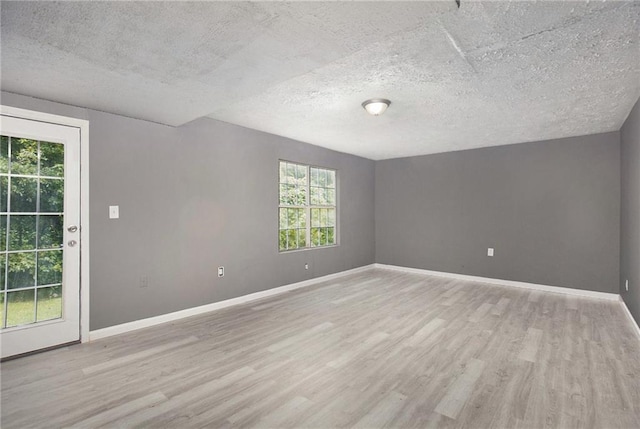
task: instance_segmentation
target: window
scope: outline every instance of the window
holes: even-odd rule
[[[336,170],[316,167],[284,161],[280,161],[279,166],[279,250],[283,251],[314,247],[330,246],[337,244],[336,223],[337,208],[336,199]]]

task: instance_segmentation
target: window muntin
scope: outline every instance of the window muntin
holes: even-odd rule
[[[279,166],[279,250],[283,251],[314,247],[330,246],[337,244],[337,201],[336,171],[331,169],[317,167],[285,161],[280,161]]]

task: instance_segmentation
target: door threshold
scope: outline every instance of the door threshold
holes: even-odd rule
[[[0,359],[0,362],[4,362],[20,358],[53,350],[73,345],[79,344],[82,342],[78,340],[70,342],[44,348],[11,356],[5,357]]]

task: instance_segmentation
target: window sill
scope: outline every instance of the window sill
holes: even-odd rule
[[[340,244],[335,244],[333,245],[322,246],[316,247],[308,247],[296,249],[288,250],[279,250],[278,253],[281,254],[288,254],[292,253],[303,252],[313,250],[329,249],[336,248],[340,246]]]

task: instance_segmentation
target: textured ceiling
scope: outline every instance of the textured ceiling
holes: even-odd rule
[[[251,2],[1,2],[1,85],[4,90],[177,126],[204,116],[375,159],[441,152],[618,130],[640,93],[640,2],[505,2],[463,2],[459,10],[453,0],[438,2],[303,2],[299,3]],[[393,104],[382,117],[370,117],[360,106],[362,100],[375,97],[389,98]]]

